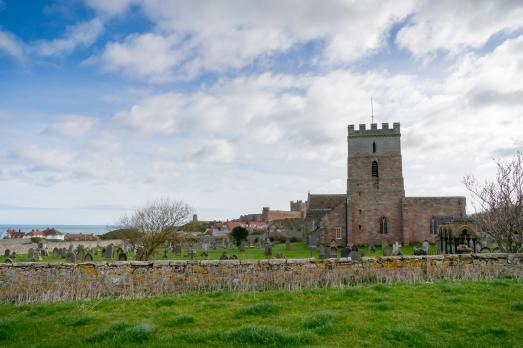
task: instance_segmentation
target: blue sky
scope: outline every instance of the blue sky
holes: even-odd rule
[[[261,1],[90,0],[60,1],[0,0],[0,190],[4,199],[0,207],[0,224],[114,224],[123,213],[161,196],[184,200],[204,219],[234,218],[241,214],[261,211],[262,206],[286,209],[290,200],[306,199],[307,193],[345,192],[347,124],[370,123],[370,101],[373,97],[376,122],[402,122],[403,164],[407,195],[415,196],[466,195],[461,179],[469,173],[484,178],[494,174],[494,158],[509,156],[522,149],[523,109],[523,4],[519,1],[335,1]]]

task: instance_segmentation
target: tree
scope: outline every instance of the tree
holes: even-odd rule
[[[478,203],[476,216],[480,230],[495,241],[500,249],[505,252],[517,252],[521,250],[523,242],[523,154],[519,152],[508,162],[497,161],[497,172],[495,180],[491,181],[486,181],[481,185],[474,176],[468,176],[463,179],[466,187],[476,199]]]
[[[245,228],[241,226],[238,226],[234,227],[230,233],[230,234],[233,238],[239,247],[242,241],[247,239],[248,234],[248,230]]]
[[[159,199],[149,203],[142,207],[137,209],[129,216],[124,216],[121,220],[123,227],[127,229],[139,231],[142,235],[132,242],[142,248],[142,252],[137,257],[138,260],[147,260],[151,259],[155,251],[174,235],[177,227],[186,222],[192,211],[191,207],[181,201],[172,201],[168,199]]]

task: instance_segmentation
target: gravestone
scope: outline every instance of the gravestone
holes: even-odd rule
[[[38,249],[43,249],[43,243],[42,242],[38,242],[37,246],[38,244]]]
[[[333,246],[332,245],[329,249],[329,258],[337,258],[337,247]]]
[[[70,253],[69,251],[66,257],[65,262],[72,263],[76,263],[76,255],[71,251]]]
[[[430,246],[430,243],[429,242],[425,240],[422,244],[422,248],[425,253],[425,255],[428,254]]]
[[[487,247],[483,247],[482,249],[481,247],[480,253],[491,253],[491,249]]]
[[[211,242],[211,249],[216,250],[217,246],[217,243],[215,239],[214,238]]]
[[[55,258],[60,256],[60,251],[56,246],[53,250],[52,255],[53,253],[53,257],[55,257]]]
[[[220,260],[227,260],[229,259],[227,255],[227,252],[225,251],[224,250],[221,256],[220,255]]]
[[[181,245],[177,245],[179,244],[175,245],[174,249],[175,255],[179,257],[179,255],[180,257],[182,253],[182,249]]]
[[[202,243],[201,249],[202,253],[207,253],[208,251],[208,244],[206,243]]]
[[[124,248],[118,247],[116,247],[114,252],[113,257],[117,259],[119,254],[122,253],[126,252],[122,249]]]
[[[5,249],[4,253],[4,257],[8,258],[10,255],[10,250],[9,249]]]
[[[328,247],[324,245],[320,245],[319,248],[319,254],[320,259],[325,259],[329,257]]]
[[[48,250],[46,249],[42,249],[40,255],[43,257],[48,257],[49,255]]]
[[[207,252],[203,252],[200,254],[201,258],[206,259],[208,258],[208,253]]]
[[[393,245],[392,255],[395,256],[400,256],[402,255],[401,250],[401,245],[400,243],[396,241]]]
[[[239,247],[239,251],[241,252],[245,252],[246,248],[245,247],[245,243],[241,242],[240,246]]]
[[[34,250],[33,248],[29,248],[28,253],[28,258],[31,259],[34,257]]]
[[[389,245],[385,245],[383,248],[383,256],[392,256],[392,252],[393,250],[391,246]]]
[[[113,255],[113,246],[114,245],[110,244],[105,247],[104,256],[105,259],[108,260],[112,259]]]
[[[89,252],[87,253],[86,253],[83,259],[86,262],[92,262],[93,260],[93,255]]]
[[[480,253],[482,248],[482,244],[480,242],[476,242],[475,251],[475,253]]]
[[[349,257],[354,261],[361,261],[362,257],[363,256],[361,252],[357,251],[352,251],[349,253]]]
[[[370,245],[368,249],[370,254],[374,254],[376,253],[376,249],[374,245]]]
[[[127,254],[123,252],[124,253],[120,253],[118,256],[118,261],[127,261]]]
[[[194,260],[195,254],[195,249],[191,247],[190,249],[189,247],[188,254],[190,260]]]
[[[349,246],[345,246],[342,251],[342,257],[344,258],[349,257],[350,251],[351,253],[351,248]]]
[[[162,258],[163,256],[163,259],[167,259],[168,257],[168,252],[167,248],[164,248],[163,254]]]
[[[77,248],[76,257],[77,260],[83,260],[85,256],[85,251],[82,246],[81,248],[79,248],[81,247]]]
[[[286,239],[285,244],[285,250],[291,250],[291,244],[289,239]]]
[[[264,251],[265,256],[268,257],[272,257],[272,243],[269,241],[268,241]]]
[[[16,251],[13,251],[11,254],[11,258],[13,258],[13,260],[16,256]]]
[[[65,247],[61,249],[60,250],[60,257],[65,258],[67,255],[68,251]]]
[[[70,252],[73,252],[74,247],[71,243],[68,248],[69,253]]]

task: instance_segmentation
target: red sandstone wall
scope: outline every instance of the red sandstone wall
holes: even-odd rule
[[[333,239],[336,241],[337,245],[346,245],[346,206],[345,202],[343,202],[325,216],[322,221],[324,228],[323,232],[321,236],[320,243],[324,245],[329,245]],[[336,239],[336,228],[341,228],[342,239]]]
[[[402,203],[404,243],[406,244],[427,241],[435,242],[436,235],[431,235],[429,231],[429,226],[431,217],[455,216],[464,216],[466,212],[466,202],[465,197],[408,197],[403,199]]]

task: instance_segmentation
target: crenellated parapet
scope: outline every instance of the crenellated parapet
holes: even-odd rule
[[[355,125],[348,125],[348,133],[349,137],[358,136],[373,136],[396,135],[400,135],[400,122],[394,122],[390,128],[389,123],[382,123],[380,128],[378,128],[378,124],[374,123],[370,124],[370,128],[367,128],[367,124],[359,124],[358,129],[355,129]]]

